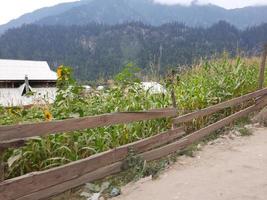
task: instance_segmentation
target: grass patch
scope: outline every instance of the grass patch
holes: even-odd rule
[[[245,117],[244,117],[236,121],[235,130],[239,132],[241,137],[251,136],[252,134],[252,130],[249,129],[245,127],[246,125],[251,123],[251,117],[249,116]]]

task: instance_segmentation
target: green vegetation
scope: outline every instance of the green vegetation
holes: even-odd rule
[[[218,103],[234,97],[240,96],[252,91],[256,90],[258,81],[257,74],[258,76],[258,64],[254,61],[250,60],[251,64],[239,58],[235,60],[231,60],[224,58],[223,59],[214,61],[206,62],[203,63],[189,71],[187,71],[182,75],[178,85],[177,84],[176,90],[177,102],[180,108],[179,109],[192,111],[198,109],[204,108],[210,105]]]
[[[126,69],[120,74],[116,76],[115,84],[106,90],[87,93],[71,78],[71,69],[67,67],[60,67],[58,70],[59,77],[58,84],[58,94],[54,105],[37,106],[30,109],[14,108],[0,108],[0,124],[4,125],[38,121],[63,119],[80,117],[120,111],[134,111],[145,110],[153,108],[162,108],[171,106],[170,90],[165,94],[152,94],[142,89],[135,74],[135,69],[132,65],[128,65]],[[12,178],[29,172],[43,170],[71,162],[112,148],[148,137],[171,127],[169,119],[161,119],[133,123],[125,125],[120,125],[77,131],[70,133],[66,133],[35,138],[28,142],[26,146],[18,149],[10,149],[5,153],[4,158],[8,164],[6,172],[6,178]],[[230,60],[226,57],[222,59],[205,62],[189,70],[180,73],[175,84],[175,90],[179,112],[183,113],[202,108],[256,90],[257,85],[258,65],[257,59],[253,60],[240,59]],[[227,109],[221,113],[214,115],[206,119],[200,119],[189,125],[193,129],[202,126],[230,113],[234,111]]]
[[[258,63],[257,59],[244,59],[238,58],[233,60],[227,59],[226,55],[224,59],[209,61],[192,68],[190,71],[185,71],[182,75],[176,87],[176,91],[177,103],[182,111],[181,113],[188,113],[198,109],[201,109],[221,102],[256,90],[258,82]],[[211,116],[205,117],[188,124],[190,128],[197,129],[209,123],[211,123],[234,112],[241,108],[239,107],[226,109]],[[244,104],[240,106],[247,106],[247,105]]]
[[[60,134],[56,135],[52,135],[42,138],[35,138],[22,148],[8,151],[5,156],[7,162],[9,166],[6,177],[14,177],[29,172],[37,170],[42,170],[61,165],[76,160],[87,157],[93,154],[100,152],[147,137],[170,128],[169,120],[163,119],[161,120],[151,120],[142,122],[138,122],[127,125],[119,125]],[[143,90],[137,82],[124,82],[121,85],[119,77],[124,77],[124,73],[128,74],[128,70],[123,71],[123,73],[118,75],[118,84],[107,90],[101,91],[97,91],[87,94],[85,94],[81,87],[70,77],[70,68],[65,67],[58,70],[60,77],[58,81],[58,94],[54,104],[30,109],[12,108],[1,110],[1,124],[9,124],[33,121],[41,121],[45,120],[73,118],[112,112],[147,110],[153,108],[162,108],[166,107],[170,104],[168,95],[161,94],[153,95]]]

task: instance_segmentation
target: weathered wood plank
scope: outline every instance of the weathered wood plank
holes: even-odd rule
[[[27,140],[25,139],[15,139],[17,140],[12,140],[8,141],[0,142],[0,151],[3,151],[7,149],[7,148],[11,148],[12,146],[12,148],[17,147],[15,148],[19,147],[24,146]]]
[[[0,141],[5,141],[29,137],[40,136],[62,132],[66,132],[85,129],[90,128],[94,128],[112,125],[124,123],[129,123],[137,121],[157,119],[167,117],[174,117],[176,114],[176,110],[171,108],[167,108],[165,109],[157,109],[148,111],[138,112],[130,112],[116,113],[94,116],[86,117],[75,119],[69,119],[60,121],[44,122],[40,123],[26,124],[6,126],[0,126]]]
[[[108,166],[99,169],[93,172],[88,173],[81,176],[75,179],[68,181],[62,183],[42,190],[40,191],[35,192],[19,198],[15,200],[37,200],[46,199],[49,197],[54,196],[58,194],[60,194],[70,189],[77,187],[86,183],[101,179],[106,177],[120,172],[123,164],[123,162],[121,161]]]
[[[266,88],[250,93],[246,95],[239,97],[233,99],[207,108],[200,110],[184,115],[178,117],[174,119],[173,118],[173,123],[177,123],[175,124],[187,122],[199,117],[203,117],[209,115],[210,115],[223,109],[237,105],[254,98],[265,95],[267,94],[267,88]]]
[[[0,199],[6,199],[4,200],[15,199],[27,195],[27,194],[36,192],[42,189],[68,181],[82,176],[100,168],[122,160],[126,158],[128,154],[130,148],[134,149],[137,153],[141,153],[154,148],[170,142],[184,135],[183,128],[176,128],[178,129],[170,130],[165,132],[140,141],[123,146],[116,149],[112,150],[92,156],[88,158],[81,160],[59,167],[40,172],[36,172],[12,179],[0,183]]]

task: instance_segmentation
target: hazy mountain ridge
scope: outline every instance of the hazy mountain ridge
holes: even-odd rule
[[[83,1],[61,4],[51,7],[40,9],[32,13],[27,14],[0,27],[0,33],[8,29],[31,23],[51,25],[84,25],[93,22],[108,24],[114,24],[135,21],[140,21],[149,24],[158,26],[167,23],[176,21],[184,23],[189,26],[209,26],[221,20],[224,20],[242,29],[250,26],[255,26],[267,21],[267,6],[249,7],[229,10],[213,5],[200,5],[192,4],[191,6],[173,5],[172,6],[155,3],[151,0],[83,0]]]
[[[0,25],[0,34],[9,29],[19,27],[25,24],[29,24],[34,23],[39,20],[46,17],[58,15],[67,11],[73,8],[78,7],[91,1],[92,0],[84,0],[82,1],[69,3],[65,3],[59,4],[55,6],[49,7],[45,7],[37,10],[30,13],[25,14],[20,17],[9,22],[3,25]]]
[[[159,26],[146,25],[142,23],[127,23],[118,25],[90,24],[82,26],[68,26],[48,25],[44,26],[36,25],[27,25],[20,28],[10,30],[0,37],[0,58],[14,59],[47,60],[53,68],[61,64],[69,65],[74,67],[75,77],[80,80],[91,80],[99,78],[101,76],[107,77],[116,74],[127,62],[133,62],[145,70],[149,70],[152,67],[161,68],[162,73],[166,72],[168,67],[190,64],[203,57],[210,57],[221,53],[226,50],[230,55],[234,56],[239,50],[247,55],[259,54],[261,45],[267,41],[267,23],[260,26],[254,27],[244,30],[240,30],[233,26],[222,21],[208,28],[191,27],[178,23],[170,23]]]

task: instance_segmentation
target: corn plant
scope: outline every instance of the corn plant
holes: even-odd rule
[[[71,77],[71,72],[70,68],[62,66],[58,69],[58,94],[55,103],[51,105],[41,106],[36,106],[30,109],[16,108],[6,108],[0,107],[0,124],[4,125],[31,122],[38,122],[95,115],[114,112],[147,110],[149,109],[170,107],[172,105],[171,100],[170,90],[165,94],[151,94],[141,88],[138,78],[134,74],[137,70],[129,64],[126,69],[116,77],[115,84],[106,90],[100,91],[96,91],[86,94],[80,86]],[[170,128],[171,124],[169,119],[161,119],[157,120],[151,120],[127,124],[90,129],[35,138],[28,142],[24,147],[17,149],[10,149],[4,154],[4,159],[8,164],[5,176],[8,178],[15,177],[30,172],[43,170],[62,165],[101,152],[148,137],[152,135]],[[181,114],[204,108],[217,103],[254,91],[257,87],[258,65],[258,61],[254,59],[243,59],[239,58],[232,60],[225,58],[221,58],[223,59],[207,61],[182,72],[178,75],[177,82],[174,87],[179,113]],[[214,115],[196,120],[192,123],[188,124],[193,130],[203,126],[231,113],[233,109],[227,109]]]

